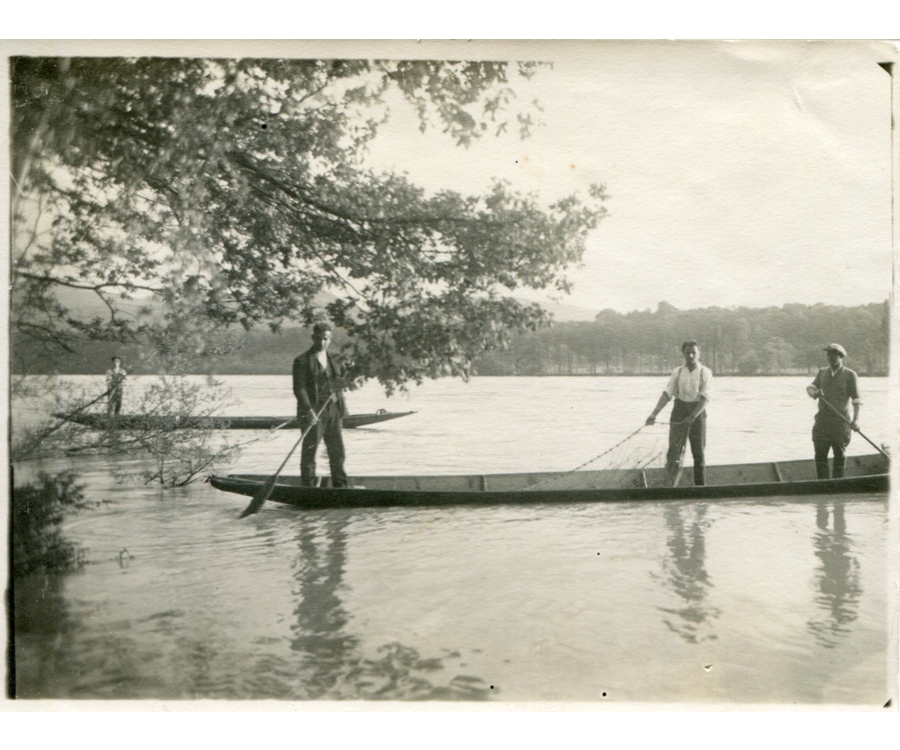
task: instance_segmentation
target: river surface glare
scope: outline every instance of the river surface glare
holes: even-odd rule
[[[436,700],[850,704],[879,708],[894,693],[888,681],[893,596],[889,572],[898,548],[891,537],[889,500],[865,495],[696,502],[642,502],[465,508],[301,511],[269,502],[256,516],[237,520],[248,499],[218,491],[201,481],[172,491],[114,481],[111,460],[97,457],[17,468],[17,481],[37,470],[76,469],[90,499],[112,501],[67,520],[64,534],[85,549],[87,564],[73,574],[27,578],[15,586],[15,673],[19,698],[112,699]],[[575,469],[640,428],[665,384],[665,378],[608,377],[484,378],[432,381],[390,399],[373,383],[347,395],[351,412],[416,410],[414,415],[345,433],[348,474],[483,473]],[[718,378],[708,412],[708,464],[811,459],[814,404],[803,391],[812,377]],[[291,415],[294,407],[289,376],[222,376],[239,401],[231,415]],[[248,446],[233,466],[217,466],[216,473],[272,473],[300,434],[277,432]],[[863,432],[879,444],[890,437],[887,378],[861,378]],[[647,427],[625,445],[664,443],[667,426]],[[875,452],[861,436],[854,435],[849,455]],[[132,378],[122,410],[128,413],[130,396],[150,378]],[[115,458],[116,470],[138,467],[145,458]],[[97,383],[99,378],[72,378],[81,388]],[[299,473],[297,453],[285,473]],[[250,440],[264,433],[231,433]]]

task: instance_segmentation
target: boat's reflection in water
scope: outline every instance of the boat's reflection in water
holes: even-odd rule
[[[364,654],[358,637],[350,632],[352,621],[341,598],[347,554],[347,527],[353,512],[335,511],[299,516],[294,597],[296,601],[291,647],[301,658],[300,670],[304,684],[300,691],[305,698],[333,700],[483,700],[498,692],[479,678],[466,675],[447,676],[443,659],[422,657],[416,649],[395,642],[379,645],[374,656]]]
[[[837,645],[838,639],[850,633],[849,624],[856,620],[862,589],[860,583],[860,564],[852,552],[854,542],[851,536],[847,533],[844,502],[838,499],[831,502],[821,501],[816,504],[816,530],[812,538],[814,553],[821,563],[816,570],[818,591],[814,601],[823,610],[826,618],[809,620],[808,627],[822,646],[832,648]]]
[[[665,581],[681,601],[679,607],[660,607],[665,625],[688,643],[695,643],[716,639],[716,635],[712,633],[712,623],[720,614],[719,610],[708,603],[707,598],[712,584],[706,568],[706,550],[705,533],[711,523],[706,519],[707,503],[670,503],[665,506],[664,515],[668,536],[666,544],[668,552],[662,563]]]

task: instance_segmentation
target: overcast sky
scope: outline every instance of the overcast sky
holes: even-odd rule
[[[681,309],[710,306],[761,306],[821,302],[852,305],[885,300],[891,286],[890,79],[872,46],[853,43],[716,43],[614,42],[549,45],[555,66],[538,74],[530,84],[515,84],[521,102],[537,98],[543,108],[543,126],[524,142],[514,134],[484,138],[466,151],[435,130],[421,135],[413,110],[397,101],[389,123],[372,145],[371,164],[408,172],[411,179],[429,189],[449,188],[467,193],[485,192],[493,176],[509,180],[519,191],[534,191],[548,201],[599,181],[607,185],[609,215],[589,237],[583,268],[570,273],[576,288],[567,303],[594,309],[654,309],[662,299]]]

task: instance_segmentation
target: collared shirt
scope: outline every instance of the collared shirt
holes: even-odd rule
[[[834,371],[830,367],[825,367],[820,369],[813,382],[814,386],[822,391],[824,399],[833,407],[847,415],[849,400],[857,404],[861,403],[859,392],[856,372],[842,365]],[[819,410],[822,414],[831,413],[827,405],[820,401]]]
[[[693,371],[689,370],[687,366],[683,365],[674,370],[665,389],[665,393],[671,398],[675,398],[681,401],[690,402],[698,402],[701,396],[710,401],[711,395],[712,372],[709,368],[697,362],[697,365]]]

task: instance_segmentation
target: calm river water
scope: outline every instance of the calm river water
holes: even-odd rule
[[[66,536],[86,548],[88,564],[76,573],[17,584],[15,655],[18,696],[26,698],[194,699],[303,699],[777,703],[850,703],[881,707],[892,693],[888,680],[891,598],[888,565],[897,553],[887,500],[861,496],[553,506],[303,512],[269,502],[257,516],[237,520],[247,498],[218,492],[202,482],[170,491],[115,484],[108,459],[95,458],[73,462],[92,499],[113,501],[66,522]],[[345,431],[349,474],[470,473],[574,469],[640,428],[665,383],[665,378],[477,378],[468,383],[436,380],[390,400],[373,384],[347,396],[351,412],[416,410],[416,414],[369,428]],[[718,378],[709,411],[708,463],[810,458],[814,404],[803,392],[811,378]],[[230,414],[291,414],[294,408],[289,376],[222,377],[240,401]],[[234,466],[217,466],[217,472],[274,472],[299,435],[282,432],[250,445]],[[877,442],[889,440],[888,380],[863,379],[862,431]],[[664,439],[666,427],[658,424],[628,443]],[[870,445],[855,435],[850,454],[872,453]],[[142,459],[117,459],[119,469]]]

